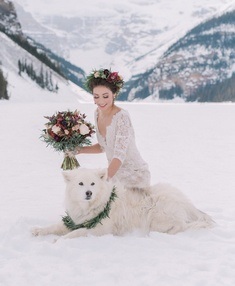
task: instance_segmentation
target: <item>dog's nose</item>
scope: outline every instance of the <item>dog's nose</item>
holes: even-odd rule
[[[92,195],[92,191],[88,190],[87,192],[86,190],[86,195],[87,197],[91,197]]]

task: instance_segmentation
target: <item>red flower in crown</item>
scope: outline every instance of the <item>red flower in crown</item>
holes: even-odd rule
[[[119,77],[117,72],[113,72],[111,74],[110,72],[109,78],[108,76],[107,80],[113,82],[117,81]]]
[[[111,72],[111,70],[105,69],[101,69],[99,70],[94,70],[91,74],[87,76],[85,84],[86,88],[90,91],[91,91],[90,82],[92,82],[94,78],[95,79],[99,78],[104,79],[108,82],[113,84],[117,87],[117,91],[118,93],[123,86],[124,84],[123,78],[117,73],[119,72]]]

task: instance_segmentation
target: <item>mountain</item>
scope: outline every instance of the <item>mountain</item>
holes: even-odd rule
[[[14,84],[10,80],[9,74],[13,73],[19,77],[27,79],[27,81],[33,81],[38,84],[42,88],[57,93],[61,85],[68,85],[70,81],[71,86],[76,89],[74,84],[82,86],[84,77],[84,73],[82,69],[70,63],[61,57],[58,56],[47,48],[46,48],[41,44],[30,38],[22,32],[21,25],[17,17],[14,5],[11,1],[4,0],[0,0],[0,65],[2,71],[3,69],[3,76],[8,77],[8,86],[10,87]]]
[[[36,0],[32,1],[28,0],[13,0],[24,32],[29,36],[70,61],[79,66],[87,73],[94,68],[102,66],[112,67],[118,69],[124,76],[126,80],[153,67],[165,51],[180,38],[184,36],[187,32],[198,24],[219,12],[228,8],[231,4],[231,0],[186,0],[92,0],[83,1],[71,0],[54,0],[46,1]]]
[[[216,60],[211,54],[214,46],[211,46],[211,51],[202,52],[200,48],[207,49],[208,41],[214,41],[213,37],[202,35],[204,33],[213,33],[213,28],[206,22],[215,20],[220,21],[219,16],[233,10],[234,4],[227,0],[220,0],[208,1],[178,0],[174,1],[168,0],[134,0],[124,1],[91,0],[77,4],[76,0],[60,1],[53,0],[48,3],[37,0],[33,2],[26,0],[14,0],[25,33],[53,50],[69,59],[83,68],[87,72],[96,67],[111,67],[123,74],[126,82],[125,89],[120,95],[120,100],[131,100],[147,98],[149,100],[169,100],[177,96],[184,100],[198,100],[195,89],[205,85],[218,84],[232,74],[229,66],[220,72],[218,67],[224,63],[223,52],[219,50],[223,45],[223,35],[220,39],[221,45],[217,49],[215,55],[218,59],[215,65],[216,73],[211,62]],[[223,25],[223,18],[220,23]]]
[[[233,82],[235,75],[235,54],[234,50],[235,42],[235,10],[234,10],[212,18],[198,25],[169,47],[159,60],[155,67],[150,70],[131,79],[122,98],[132,100],[132,94],[135,94],[135,98],[145,98],[149,94],[154,98],[170,100],[177,96],[182,98],[187,101],[213,101],[217,102],[224,101],[235,101],[235,88]],[[134,88],[138,85],[138,89]]]
[[[17,18],[17,15],[13,3],[6,0],[0,0],[0,26],[2,31],[3,29],[6,33],[10,34],[14,34],[19,36],[20,37],[24,36],[23,35],[21,28],[21,26]]]
[[[158,90],[158,70],[157,66],[161,65],[165,68],[164,60],[168,52],[179,41],[185,37],[192,29],[208,20],[223,14],[228,11],[232,11],[234,4],[229,0],[200,0],[196,2],[192,0],[178,0],[174,1],[168,0],[126,0],[113,1],[103,0],[89,0],[78,4],[77,0],[69,0],[65,2],[61,0],[42,1],[14,0],[14,4],[24,32],[27,36],[45,46],[53,52],[80,67],[87,73],[93,68],[102,67],[110,67],[117,70],[124,76],[126,83],[125,89],[120,96],[120,100],[133,100],[138,98],[151,100],[168,99],[180,95],[183,100],[192,100],[196,93],[182,95],[185,90],[183,85],[170,84]],[[215,84],[219,84],[221,79],[217,78]],[[171,62],[169,62],[169,68],[171,76]],[[215,83],[210,81],[205,84]]]
[[[7,87],[8,95],[10,98],[10,102],[13,101],[27,102],[36,101],[45,101],[43,100],[60,102],[61,101],[65,102],[73,100],[76,101],[92,101],[91,95],[86,92],[81,88],[73,83],[69,81],[48,67],[13,41],[7,36],[4,33],[0,32],[0,62],[1,60],[0,68],[3,72],[3,74],[7,81],[8,82]],[[40,71],[42,67],[45,73],[51,74],[53,82],[58,86],[57,92],[52,92],[43,87],[43,89],[25,73],[19,75],[18,62],[19,59],[25,59],[28,63],[32,63],[35,70]]]

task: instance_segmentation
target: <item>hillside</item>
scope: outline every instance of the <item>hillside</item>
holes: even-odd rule
[[[69,85],[74,86],[75,90],[80,88],[75,85],[83,86],[84,73],[81,69],[70,63],[61,57],[58,56],[40,44],[31,39],[22,32],[21,25],[18,19],[14,6],[11,1],[4,0],[0,0],[0,40],[1,44],[0,55],[0,67],[3,72],[4,77],[8,83],[8,88],[13,92],[12,87],[16,84],[11,79],[11,74],[14,74],[13,77],[19,77],[29,83],[32,81],[41,88],[48,91],[56,93],[60,90],[61,86]],[[82,91],[83,95],[86,92]]]
[[[8,93],[11,101],[26,101],[28,102],[37,100],[38,101],[43,101],[46,99],[49,101],[63,101],[65,102],[72,99],[75,101],[91,101],[91,95],[86,92],[81,88],[69,81],[65,79],[46,66],[41,63],[37,58],[30,54],[4,34],[0,32],[0,40],[1,46],[0,53],[0,57],[2,64],[0,67],[3,71],[3,73],[6,78],[8,82]],[[43,67],[45,72],[47,71],[52,73],[53,81],[57,84],[59,88],[57,93],[48,91],[47,89],[43,89],[36,84],[36,82],[32,81],[28,75],[26,74],[19,75],[17,62],[19,58],[27,59],[28,62],[32,62],[34,67],[39,70]]]
[[[175,42],[182,37],[191,29],[201,22],[218,13],[227,9],[232,5],[231,0],[174,0],[111,0],[98,0],[80,1],[78,6],[77,0],[53,0],[49,1],[33,0],[13,0],[23,29],[27,35],[79,66],[87,73],[95,67],[113,66],[122,72],[125,78],[127,79],[153,67],[164,52]]]
[[[200,24],[187,33],[186,35],[174,43],[163,55],[154,68],[137,76],[132,78],[122,99],[132,99],[132,93],[135,93],[135,98],[146,98],[149,93],[152,98],[169,100],[175,97],[180,97],[186,101],[235,101],[235,90],[233,85],[233,81],[235,69],[235,55],[234,51],[235,39],[235,10],[210,19]],[[218,96],[217,90],[222,90],[223,96]],[[214,90],[214,94],[207,95],[212,89],[212,85]]]
[[[200,0],[196,4],[192,1],[181,1],[177,0],[173,3],[168,1],[149,1],[144,4],[140,1],[117,2],[115,1],[111,3],[105,0],[98,0],[97,5],[90,7],[87,2],[75,7],[73,0],[69,0],[65,5],[60,1],[47,3],[45,9],[45,3],[36,0],[33,4],[27,0],[14,0],[15,6],[29,43],[35,50],[42,51],[53,63],[59,63],[60,74],[82,87],[85,74],[82,69],[70,63],[62,55],[83,67],[87,70],[89,64],[91,68],[107,65],[118,70],[124,76],[126,84],[125,88],[120,96],[120,100],[133,100],[144,99],[149,101],[172,100],[179,97],[181,101],[198,101],[210,98],[211,101],[233,101],[233,94],[229,85],[228,96],[223,89],[233,81],[226,81],[232,78],[234,57],[232,49],[234,34],[233,8],[235,4],[230,1],[217,0],[204,2]],[[224,96],[207,96],[197,95],[197,91],[207,92],[205,88],[212,88],[223,90]],[[94,4],[93,0],[89,0],[90,5]],[[50,73],[43,78],[50,78]],[[30,63],[29,63],[26,69],[30,70]],[[166,12],[170,17],[163,16]],[[64,13],[59,14],[64,9]],[[104,11],[101,16],[100,12]],[[46,44],[47,48],[42,45]]]
[[[28,0],[14,0],[24,30],[28,35],[75,63],[79,64],[87,73],[95,67],[109,66],[120,71],[126,81],[126,88],[119,98],[123,100],[145,99],[150,100],[170,100],[178,96],[184,101],[195,99],[195,89],[207,84],[218,84],[232,75],[229,65],[220,72],[214,70],[224,63],[223,52],[218,46],[214,56],[219,58],[220,63],[210,64],[214,59],[212,54],[214,46],[204,54],[206,48],[206,43],[200,45],[201,41],[213,41],[218,36],[201,35],[195,28],[211,20],[219,18],[234,9],[235,3],[228,0],[200,0],[196,2],[191,0],[177,0],[173,2],[169,0],[159,1],[123,1],[91,0],[77,4],[75,0],[68,0],[65,5],[62,0],[57,1],[53,0],[48,3],[36,0],[32,3]],[[203,33],[214,33],[205,27]],[[223,35],[220,40],[223,48]],[[212,72],[206,74],[204,70]],[[227,24],[225,31],[229,28]]]

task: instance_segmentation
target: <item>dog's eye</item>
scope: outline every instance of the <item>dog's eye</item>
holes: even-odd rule
[[[91,186],[94,186],[96,184],[93,182],[92,181]]]
[[[80,182],[79,185],[82,186],[83,186],[83,182]]]

